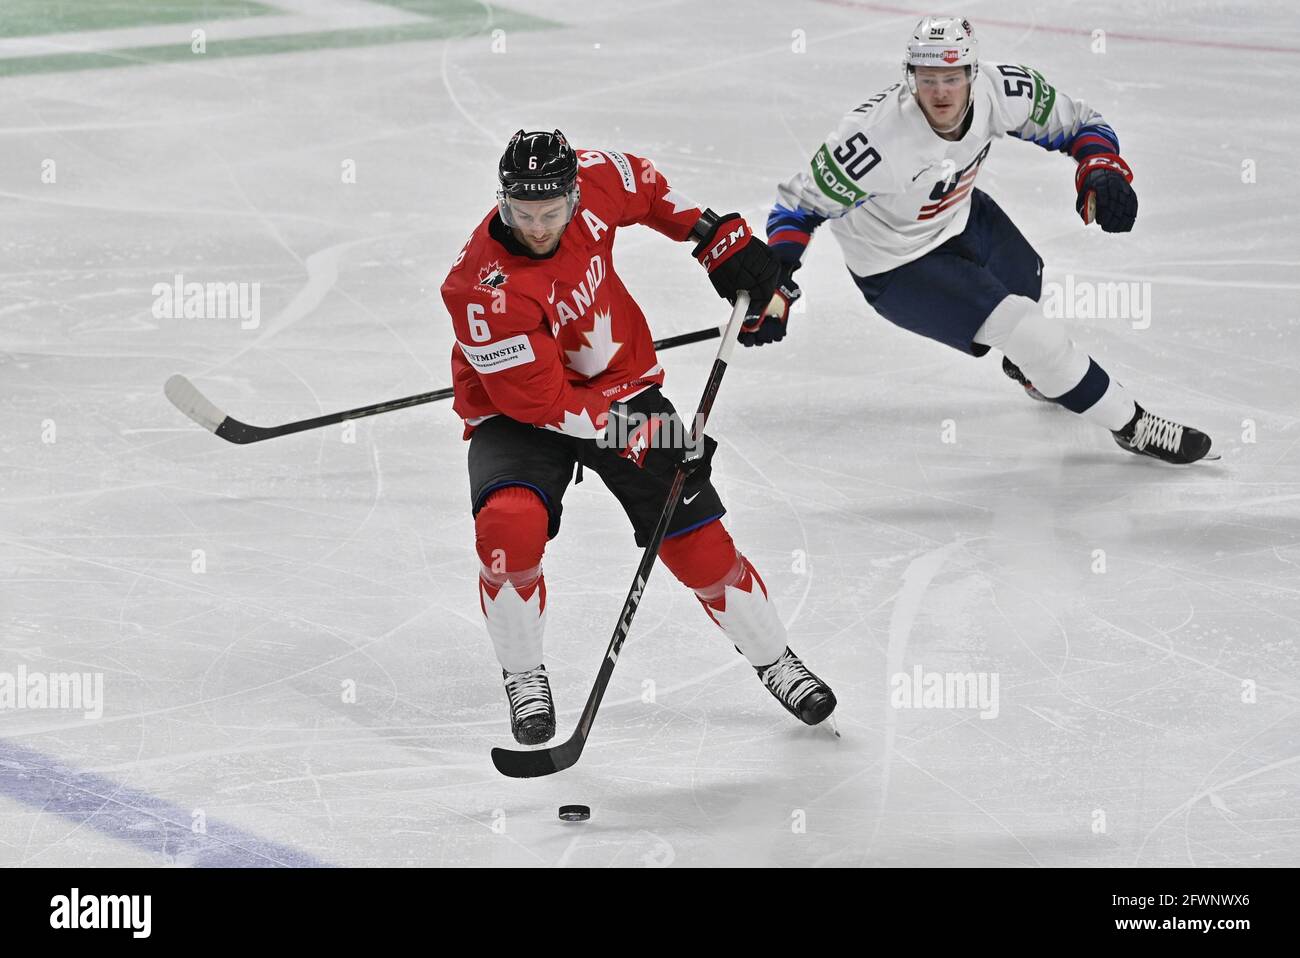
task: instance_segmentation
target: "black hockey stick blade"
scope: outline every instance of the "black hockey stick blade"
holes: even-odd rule
[[[620,633],[616,626],[615,636],[603,660],[595,682],[579,719],[577,727],[569,739],[559,745],[542,749],[519,750],[494,747],[491,751],[492,763],[501,774],[514,778],[533,778],[548,775],[569,768],[579,760],[588,738],[595,715],[612,675],[626,632]],[[674,481],[672,502],[681,494],[682,482]],[[644,588],[644,578],[639,578],[640,589],[635,586],[637,601]],[[623,623],[629,622],[631,617],[625,605]],[[647,559],[643,554],[642,566]]]
[[[197,387],[183,375],[175,374],[165,382],[164,393],[174,406],[189,418],[217,436],[233,443],[242,444],[254,443],[282,435],[343,421],[354,416],[358,410],[272,427],[260,427],[243,422],[226,414],[199,391]]]
[[[533,778],[545,776],[567,769],[576,763],[581,755],[585,741],[576,731],[568,740],[556,747],[536,750],[513,750],[495,747],[491,751],[491,758],[498,772],[510,778]]]

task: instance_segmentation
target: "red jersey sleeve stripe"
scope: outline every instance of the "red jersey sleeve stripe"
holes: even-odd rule
[[[803,245],[808,245],[812,236],[807,232],[789,228],[783,229],[779,229],[770,235],[767,240],[768,245],[785,242],[794,242]]]

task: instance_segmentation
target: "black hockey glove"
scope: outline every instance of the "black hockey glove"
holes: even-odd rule
[[[733,303],[739,291],[749,291],[752,302],[768,303],[779,279],[780,261],[761,240],[754,236],[745,220],[737,212],[720,216],[706,209],[690,234],[699,241],[692,253],[707,270],[711,281],[720,296]]]
[[[1096,221],[1105,232],[1129,232],[1134,225],[1138,208],[1138,200],[1130,184],[1133,174],[1125,161],[1116,154],[1096,154],[1087,158],[1079,164],[1075,179],[1077,194],[1076,209],[1086,225]]]
[[[655,386],[625,401],[617,401],[611,405],[603,434],[597,441],[602,447],[616,449],[619,455],[667,485],[672,481],[675,470],[681,464],[687,472],[686,495],[703,486],[711,473],[711,460],[717,443],[706,435],[702,443],[693,442],[689,429],[680,419],[671,404]]]
[[[790,308],[803,294],[791,276],[801,265],[797,262],[791,263],[783,262],[777,287],[769,302],[752,301],[739,335],[739,342],[745,346],[758,346],[782,340],[786,334]]]

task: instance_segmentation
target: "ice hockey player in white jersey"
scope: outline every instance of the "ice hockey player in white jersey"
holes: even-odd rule
[[[1047,399],[1108,429],[1123,449],[1181,465],[1207,457],[1212,442],[1204,433],[1149,412],[1070,339],[1062,323],[1040,309],[1042,260],[998,205],[974,185],[994,139],[1010,135],[1075,159],[1076,207],[1085,224],[1097,223],[1106,233],[1131,231],[1139,206],[1116,134],[1095,109],[1054,89],[1037,71],[1013,64],[981,63],[970,23],[961,17],[922,18],[907,45],[903,78],[852,110],[814,155],[808,168],[782,183],[767,228],[769,245],[785,263],[778,293],[748,316],[740,342],[756,346],[785,338],[790,306],[801,294],[793,276],[814,230],[827,220],[842,249],[846,265],[871,307],[894,324],[978,357],[995,347],[1004,353],[1003,369],[1035,398]]]

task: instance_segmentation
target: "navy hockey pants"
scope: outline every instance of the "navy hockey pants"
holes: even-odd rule
[[[872,308],[896,325],[975,356],[983,356],[990,348],[974,342],[974,336],[994,308],[1011,293],[1037,301],[1040,297],[1042,260],[1008,217],[988,195],[975,188],[971,195],[971,209],[964,231],[918,259],[885,272],[864,277],[850,273]]]

